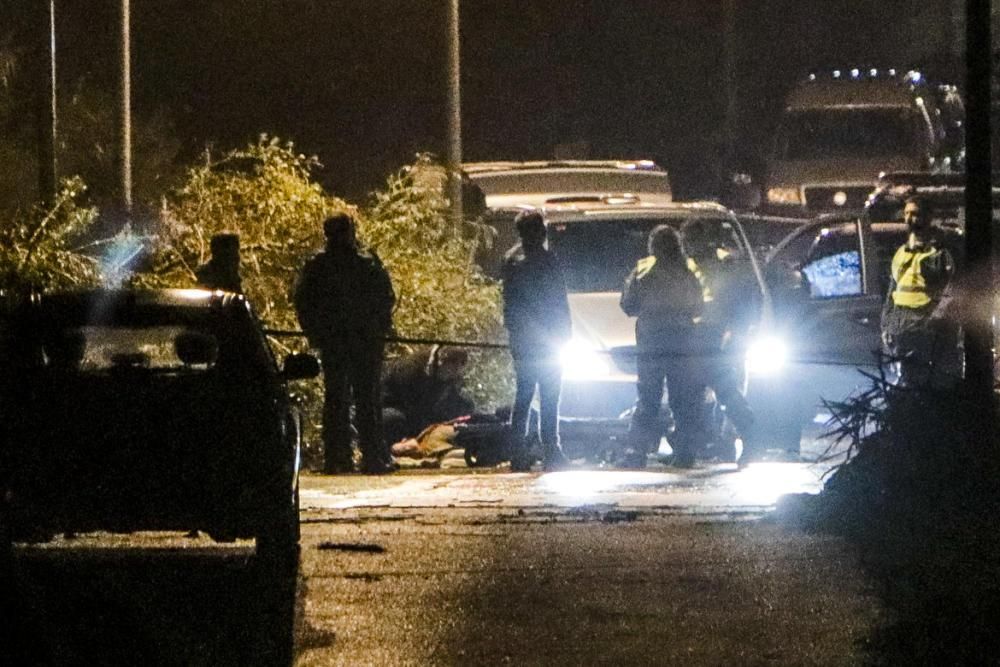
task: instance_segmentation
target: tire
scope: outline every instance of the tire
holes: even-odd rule
[[[300,505],[299,500],[299,488],[296,484],[293,501],[270,519],[256,537],[256,553],[259,559],[279,562],[297,558],[299,553],[299,544],[301,536],[299,514]]]

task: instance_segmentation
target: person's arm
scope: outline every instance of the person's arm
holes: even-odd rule
[[[555,329],[556,334],[560,341],[568,341],[572,336],[572,319],[568,299],[568,292],[563,272],[557,258],[553,256],[552,260],[551,277],[554,295],[553,304],[556,312],[552,314],[558,319]]]
[[[641,308],[641,296],[638,281],[637,271],[634,268],[625,281],[620,299],[620,306],[624,313],[631,317],[637,317]]]

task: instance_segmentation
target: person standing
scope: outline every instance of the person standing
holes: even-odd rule
[[[240,270],[240,239],[238,234],[232,233],[220,233],[212,236],[210,243],[211,256],[209,261],[197,268],[195,272],[198,285],[211,290],[222,290],[237,293],[243,292]]]
[[[688,267],[701,282],[704,308],[702,316],[696,327],[699,354],[695,360],[698,365],[701,385],[712,389],[718,405],[735,428],[744,445],[738,463],[743,466],[761,455],[754,434],[755,417],[744,395],[745,375],[743,370],[746,346],[750,330],[760,315],[761,296],[750,267],[739,259],[740,249],[731,232],[718,221],[694,217],[681,227],[682,244],[688,257]],[[705,444],[720,435],[719,420],[712,409],[703,409],[700,414],[702,438]],[[735,456],[735,451],[725,451],[724,443],[714,442],[721,457],[731,461]]]
[[[932,224],[932,213],[929,202],[915,194],[905,200],[903,215],[909,234],[907,241],[896,252],[892,260],[889,286],[881,317],[882,340],[892,361],[897,364],[899,383],[904,385],[939,384],[959,379],[958,363],[952,359],[957,355],[959,332],[948,312],[950,301],[949,289],[954,272],[954,261],[950,252],[940,245]]]
[[[531,402],[537,386],[540,406],[539,435],[543,448],[543,468],[548,471],[564,468],[569,464],[559,441],[558,416],[561,385],[560,351],[571,335],[572,327],[565,281],[555,256],[546,247],[547,229],[541,213],[531,211],[518,214],[515,225],[520,241],[506,253],[501,271],[503,290],[503,312],[516,379],[515,398],[511,416],[512,448],[511,469],[517,471],[528,471],[532,463],[527,440]]]
[[[355,421],[362,458],[361,471],[371,474],[391,473],[394,466],[382,432],[381,377],[385,337],[390,330],[395,296],[389,275],[374,252],[360,248],[356,236],[356,222],[350,215],[342,213],[328,218],[323,224],[326,241],[326,249],[309,260],[302,270],[294,296],[294,303],[301,326],[311,345],[320,351],[323,368],[325,394],[323,417],[324,473],[349,472],[353,470],[352,440],[350,412],[353,393]]]
[[[695,318],[701,315],[703,307],[702,288],[697,278],[689,268],[677,232],[667,225],[659,225],[651,231],[648,241],[650,255],[640,260],[625,281],[620,301],[621,308],[627,315],[636,317],[637,383],[637,402],[629,430],[629,444],[624,463],[630,467],[645,467],[648,452],[655,452],[665,431],[659,414],[666,381],[669,406],[674,415],[675,431],[669,442],[674,451],[673,464],[678,467],[694,466],[699,412],[703,398],[694,357]]]

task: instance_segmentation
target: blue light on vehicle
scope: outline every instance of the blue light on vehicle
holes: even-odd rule
[[[749,345],[746,355],[746,365],[748,372],[757,375],[774,375],[782,371],[788,360],[788,351],[787,346],[781,338],[773,335],[766,335],[758,338]]]
[[[608,376],[611,370],[609,357],[580,339],[573,339],[561,349],[560,358],[564,377],[568,379],[597,379]]]

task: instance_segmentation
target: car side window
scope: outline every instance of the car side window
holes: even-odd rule
[[[815,238],[811,249],[801,270],[809,284],[810,296],[815,299],[824,299],[860,296],[862,292],[861,255],[858,243],[857,228],[854,222],[847,222],[821,228]]]

